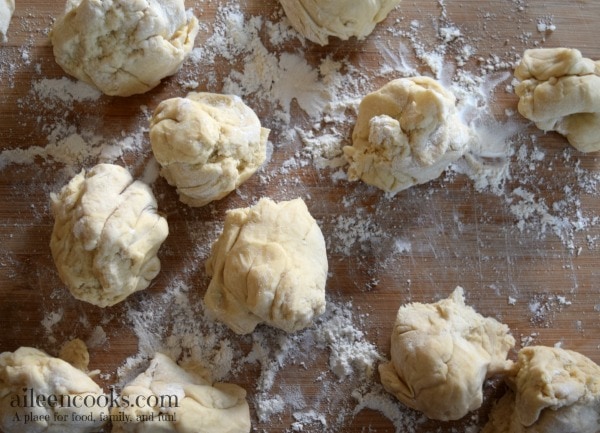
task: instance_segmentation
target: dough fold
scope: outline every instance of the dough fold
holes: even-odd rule
[[[512,373],[507,379],[510,389],[493,408],[488,422],[482,431],[484,433],[596,433],[600,430],[600,367],[591,360],[580,353],[559,348],[539,346],[530,346],[520,350]]]
[[[208,275],[212,277],[204,299],[208,310],[218,319],[222,321],[238,334],[251,333],[260,322],[291,332],[311,326],[314,317],[323,313],[325,309],[325,288],[328,266],[324,239],[320,229],[301,198],[277,203],[265,197],[253,207],[230,210],[226,216],[223,232],[213,245],[206,267]]]
[[[153,153],[161,168],[161,175],[172,185],[176,187],[181,201],[191,206],[202,206],[224,197],[245,182],[265,161],[269,130],[262,127],[256,115],[238,96],[191,92],[184,98],[171,98],[160,103],[154,113],[150,123],[150,137]]]
[[[5,352],[0,354],[0,430],[5,433],[50,433],[54,432],[71,433],[87,433],[97,432],[105,422],[101,416],[101,412],[107,413],[107,408],[102,403],[108,400],[103,391],[88,375],[62,359],[52,357],[40,350],[29,347],[21,347],[14,352]],[[50,403],[49,396],[56,396],[56,404],[39,405],[30,401],[30,392]],[[36,420],[25,423],[25,415],[35,416]]]
[[[343,151],[349,166],[347,174],[349,180],[354,181],[360,179],[393,195],[416,184],[421,184],[436,178],[453,162],[460,158],[467,150],[474,137],[473,133],[459,118],[454,95],[430,77],[414,77],[393,80],[378,90],[365,96],[360,104],[357,120],[352,137],[352,146],[344,146]]]
[[[566,137],[570,144],[581,152],[591,152],[600,150],[600,62],[583,57],[579,50],[565,48],[555,48],[551,49],[536,49],[526,50],[521,61],[515,70],[515,77],[521,81],[514,90],[519,97],[518,110],[524,117],[532,121],[543,131],[555,131]]]
[[[377,23],[385,19],[391,10],[399,4],[401,0],[280,0],[286,15],[294,28],[301,34],[308,39],[323,46],[328,44],[330,35],[346,41],[353,36],[362,39],[371,34]]]
[[[149,186],[140,181],[134,181],[127,169],[113,164],[100,164],[87,171],[83,170],[77,175],[57,194],[51,194],[51,205],[55,220],[50,243],[51,252],[61,278],[76,298],[101,307],[111,306],[123,300],[132,293],[147,288],[151,281],[160,272],[160,262],[156,254],[169,233],[166,220],[157,213],[157,203]]]
[[[15,0],[0,0],[0,42],[5,42],[7,39],[7,33],[10,23],[13,14],[15,9]]]
[[[57,20],[52,29],[50,37],[56,62],[69,74],[96,87],[107,95],[128,96],[146,92],[158,85],[162,79],[176,73],[193,47],[199,29],[198,20],[190,13],[186,13],[183,0],[68,0],[64,15]]]
[[[432,304],[412,303],[400,307],[391,337],[391,361],[379,366],[381,381],[385,389],[409,407],[421,411],[429,418],[439,420],[457,420],[481,406],[483,399],[482,387],[485,380],[495,374],[505,373],[510,370],[512,362],[506,359],[508,352],[515,346],[515,340],[509,333],[508,327],[492,318],[482,316],[464,302],[464,293],[462,287],[457,287],[450,297]]]
[[[199,375],[191,371],[186,371],[165,355],[157,353],[146,371],[141,374],[123,388],[121,395],[121,400],[127,400],[130,404],[112,409],[111,414],[114,420],[112,433],[195,433],[200,432],[223,433],[250,433],[251,424],[248,404],[246,400],[246,390],[234,384],[222,383],[212,384]],[[144,402],[144,404],[134,404],[137,402]],[[123,421],[126,417],[130,421]]]

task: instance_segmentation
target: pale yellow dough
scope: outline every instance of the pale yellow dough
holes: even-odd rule
[[[4,433],[89,433],[99,431],[103,423],[100,414],[108,410],[101,403],[106,401],[103,390],[85,373],[61,359],[52,357],[42,351],[29,347],[22,347],[13,352],[0,353],[0,430]],[[60,396],[65,405],[49,405],[25,404],[24,395],[29,396],[29,390],[46,398],[51,395]],[[25,416],[34,414],[38,420],[25,424]],[[74,415],[85,416],[91,414],[91,418],[78,420]],[[20,398],[21,406],[11,404],[16,398]],[[87,396],[86,405],[82,404]]]
[[[0,42],[7,41],[7,33],[12,16],[15,9],[15,0],[0,0]]]
[[[224,197],[237,188],[251,176],[265,161],[269,130],[261,127],[261,123],[255,113],[238,96],[191,92],[184,98],[179,97],[168,99],[160,103],[151,118],[149,134],[153,153],[161,168],[161,175],[172,185],[176,187],[181,201],[191,206],[202,206]]]
[[[518,110],[524,117],[532,121],[543,131],[555,131],[565,136],[571,145],[582,152],[592,152],[600,150],[600,62],[583,57],[579,50],[565,48],[554,48],[550,49],[532,49],[525,51],[523,58],[515,70],[515,77],[521,81],[514,90],[519,97]]]
[[[238,334],[251,333],[260,322],[292,333],[313,324],[313,319],[325,311],[325,289],[328,267],[325,243],[321,230],[309,212],[303,200],[299,199],[277,203],[265,197],[253,207],[230,210],[226,216],[223,232],[212,247],[211,254],[206,264],[207,272],[212,278],[204,299],[208,310],[218,319],[222,321]]]
[[[507,378],[511,389],[497,402],[490,415],[490,419],[481,433],[598,433],[600,429],[600,367],[588,358],[577,352],[551,347],[531,346],[520,349],[513,373]]]
[[[400,307],[391,336],[391,361],[379,366],[381,381],[385,389],[409,407],[421,411],[429,418],[439,420],[457,420],[481,406],[483,399],[482,388],[485,380],[493,375],[508,372],[513,363],[507,359],[507,355],[516,342],[510,334],[507,326],[492,318],[482,316],[469,306],[465,305],[463,289],[458,286],[450,297],[432,304],[412,303]]]
[[[352,37],[363,39],[373,31],[377,23],[384,20],[392,9],[398,5],[402,0],[280,0],[286,15],[294,28],[306,38],[321,45],[328,45],[330,36],[346,40]]]
[[[107,95],[127,96],[146,92],[158,85],[162,79],[177,72],[194,45],[194,41],[199,29],[198,20],[184,9],[184,0],[68,0],[64,15],[58,18],[52,29],[50,37],[56,62],[69,74],[96,87]]]
[[[473,132],[459,118],[454,95],[435,80],[428,77],[414,77],[393,80],[378,90],[365,96],[360,104],[357,120],[352,137],[352,146],[346,146],[342,149],[349,164],[348,179],[352,181],[361,180],[393,195],[416,184],[422,184],[438,177],[453,162],[457,160],[466,152],[474,137]]]
[[[157,353],[147,369],[124,387],[120,395],[129,401],[158,402],[157,406],[141,405],[130,405],[126,407],[114,407],[111,412],[114,419],[112,433],[196,433],[200,432],[221,433],[250,433],[251,424],[248,404],[246,400],[246,390],[234,384],[222,383],[212,384],[199,375],[191,371],[186,371],[165,355]],[[123,422],[123,414],[129,417],[130,422]]]
[[[160,262],[157,256],[158,249],[169,233],[166,220],[157,213],[157,203],[149,186],[140,181],[135,181],[125,167],[111,164],[99,164],[88,171],[84,170],[77,175],[57,194],[51,194],[51,203],[55,221],[50,244],[52,255],[61,279],[76,298],[101,307],[111,306],[123,300],[134,292],[145,289],[160,270]]]

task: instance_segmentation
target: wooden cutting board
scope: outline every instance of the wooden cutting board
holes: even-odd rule
[[[89,101],[64,96],[65,90],[43,93],[50,82],[56,87],[65,74],[55,62],[47,33],[64,6],[57,1],[19,0],[5,44],[0,44],[0,325],[0,351],[14,351],[20,346],[35,346],[56,355],[62,342],[78,337],[96,344],[90,344],[91,368],[101,370],[104,387],[119,383],[118,369],[145,347],[132,321],[132,312],[146,310],[145,322],[157,327],[155,345],[170,337],[172,293],[177,281],[185,285],[185,301],[197,305],[208,283],[203,262],[219,232],[227,209],[248,206],[264,195],[279,200],[302,197],[321,227],[328,244],[329,266],[328,293],[330,305],[346,305],[356,330],[386,358],[389,354],[389,337],[398,306],[409,301],[432,302],[449,295],[457,284],[465,288],[467,302],[484,315],[492,315],[509,326],[519,346],[531,344],[556,345],[578,351],[600,363],[600,284],[598,278],[600,202],[596,188],[600,171],[598,155],[577,153],[560,135],[538,131],[516,113],[517,98],[511,90],[512,66],[526,48],[563,46],[580,49],[586,57],[600,59],[600,2],[593,0],[570,1],[510,0],[404,1],[365,41],[333,41],[325,48],[293,38],[277,45],[269,41],[269,25],[283,21],[280,6],[273,0],[238,2],[248,22],[262,16],[258,36],[278,57],[287,52],[305,57],[314,68],[327,57],[353,65],[373,80],[362,85],[375,89],[393,76],[379,73],[383,66],[400,69],[395,60],[408,59],[419,74],[435,75],[427,61],[440,45],[448,49],[440,53],[444,70],[456,78],[461,70],[490,80],[493,75],[501,80],[489,93],[490,118],[504,126],[491,128],[497,134],[513,126],[516,134],[508,138],[514,153],[502,192],[477,189],[468,177],[457,172],[390,197],[359,182],[338,181],[338,169],[316,167],[293,128],[315,132],[311,119],[293,102],[290,122],[284,127],[274,119],[277,108],[252,94],[242,95],[271,130],[272,155],[264,169],[227,198],[202,208],[190,208],[178,201],[175,191],[159,177],[152,184],[161,211],[168,218],[170,234],[160,251],[162,270],[149,289],[114,307],[101,309],[73,299],[58,278],[48,247],[53,221],[49,207],[49,193],[59,190],[72,174],[97,162],[98,156],[70,164],[48,158],[48,145],[78,135],[94,147],[106,142],[134,143],[135,149],[113,159],[140,177],[153,173],[146,128],[148,115],[161,100],[186,94],[195,80],[199,90],[219,91],[233,70],[242,73],[250,52],[227,59],[217,55],[211,64],[187,62],[180,72],[146,94],[123,98],[102,96]],[[226,377],[248,389],[255,431],[292,431],[294,421],[306,431],[395,432],[394,423],[378,410],[355,410],[358,402],[349,395],[355,390],[376,389],[377,375],[366,381],[357,373],[340,380],[327,365],[331,348],[315,346],[309,355],[292,352],[277,371],[274,385],[266,391],[267,397],[283,396],[287,404],[282,412],[261,420],[256,416],[261,367],[255,363]],[[456,423],[416,422],[418,415],[405,409],[405,431],[446,431],[484,424],[491,402],[504,389],[498,380],[486,387],[486,402],[481,410]],[[207,45],[227,1],[187,1],[203,25],[195,46]],[[254,341],[221,331],[242,357],[247,354]],[[263,330],[264,344],[276,353],[278,334]],[[352,112],[336,131],[342,137],[350,137]],[[457,66],[457,58],[470,53],[464,65]],[[527,203],[532,211],[528,216],[518,207]],[[313,408],[316,422],[305,421]],[[23,149],[23,159],[19,164],[17,149]],[[39,157],[32,158],[32,149],[39,149]]]

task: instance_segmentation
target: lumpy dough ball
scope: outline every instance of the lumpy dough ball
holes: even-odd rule
[[[192,50],[199,27],[197,19],[193,15],[186,13],[183,0],[68,0],[65,14],[58,19],[52,29],[50,37],[56,61],[67,73],[96,87],[107,95],[126,96],[143,93],[157,86],[162,79],[177,72],[188,54]]]
[[[521,81],[514,90],[519,97],[518,110],[524,117],[532,121],[543,131],[555,131],[566,137],[571,145],[582,152],[592,152],[600,150],[600,62],[583,57],[579,50],[565,48],[554,48],[550,49],[534,49],[526,50],[522,59],[515,70],[515,77]]]
[[[391,361],[379,366],[381,381],[385,389],[409,407],[421,411],[429,418],[439,420],[457,420],[481,406],[483,398],[482,386],[485,380],[492,375],[509,371],[512,362],[507,360],[508,351],[514,347],[515,340],[509,333],[508,327],[492,318],[485,318],[464,303],[464,293],[462,287],[457,287],[450,297],[432,304],[412,303],[400,307],[391,336]]]
[[[5,433],[43,433],[48,432],[77,433],[98,432],[105,422],[101,417],[102,411],[106,416],[106,407],[102,405],[104,401],[108,401],[102,389],[86,374],[61,359],[52,357],[42,351],[29,347],[22,347],[13,352],[0,353],[0,430]],[[53,395],[59,397],[55,405],[45,404],[39,405],[31,401],[30,392],[35,395],[46,398]],[[29,422],[25,422],[26,414],[31,417]],[[32,415],[37,419],[32,421]]]
[[[349,164],[348,179],[352,181],[360,179],[393,195],[416,184],[422,184],[438,177],[453,162],[457,160],[466,152],[474,135],[469,127],[461,122],[455,104],[455,96],[434,80],[428,77],[414,77],[393,80],[378,90],[365,96],[360,104],[357,120],[352,136],[352,146],[345,146],[343,150]]]
[[[15,8],[15,4],[14,0],[0,0],[0,42],[6,41],[6,36],[11,19]]]
[[[323,313],[325,309],[325,288],[328,266],[324,239],[320,229],[301,198],[277,203],[265,197],[253,207],[230,210],[226,216],[223,232],[214,244],[206,266],[207,272],[212,278],[204,299],[208,310],[238,334],[248,334],[261,322],[292,333],[312,324],[313,318]]]
[[[101,307],[111,306],[121,301],[134,292],[145,289],[160,270],[160,262],[156,253],[169,232],[166,220],[157,213],[157,203],[149,186],[140,181],[134,181],[127,169],[113,164],[99,164],[88,171],[84,170],[77,175],[57,194],[51,194],[51,203],[55,221],[50,244],[53,258],[61,278],[76,298]]]
[[[520,350],[512,372],[507,378],[510,389],[493,408],[488,422],[481,432],[485,433],[596,433],[600,431],[600,367],[590,359],[577,352],[554,347],[530,346]]]
[[[269,130],[262,127],[256,114],[238,96],[191,92],[184,98],[179,97],[166,100],[160,103],[153,114],[150,125],[150,140],[154,156],[161,166],[161,174],[169,183],[177,188],[181,201],[191,206],[202,206],[224,197],[242,184],[262,165],[266,158],[266,149]]]
[[[392,9],[399,4],[401,0],[280,0],[286,15],[294,28],[306,38],[321,45],[327,45],[329,36],[333,36],[345,40],[354,37],[362,39],[370,34],[377,23],[384,20]]]
[[[194,372],[185,370],[163,354],[157,353],[146,371],[141,374],[123,388],[120,397],[131,402],[142,401],[149,404],[129,405],[125,407],[114,407],[111,412],[115,420],[112,433],[195,433],[200,432],[223,433],[249,433],[251,429],[250,415],[245,390],[237,385],[225,383],[212,384]],[[131,421],[123,423],[123,415],[127,416]]]

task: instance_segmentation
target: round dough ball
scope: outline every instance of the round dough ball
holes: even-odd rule
[[[301,198],[277,203],[264,197],[254,207],[229,210],[226,216],[223,232],[213,246],[205,268],[212,278],[204,299],[208,311],[238,334],[251,333],[257,325],[262,322],[291,333],[310,326],[314,318],[325,311],[325,288],[328,266],[324,239],[320,229]]]
[[[343,40],[347,40],[354,36],[361,40],[372,32],[376,24],[385,19],[391,10],[399,4],[401,0],[280,0],[286,15],[294,28],[306,38],[321,45],[327,45],[329,36],[337,37]]]
[[[514,367],[514,374],[508,378],[511,389],[502,397],[492,410],[489,420],[481,433],[597,433],[600,428],[600,367],[588,358],[579,353],[554,347],[532,346],[520,349],[517,362]]]
[[[112,433],[193,433],[201,432],[222,433],[250,433],[251,424],[248,404],[246,400],[246,391],[237,385],[225,383],[211,384],[199,375],[183,369],[165,355],[157,353],[146,371],[141,374],[123,388],[121,398],[130,401],[159,402],[156,406],[144,405],[129,405],[125,407],[114,407],[111,412],[114,421]],[[133,421],[123,423],[124,416]]]
[[[458,286],[450,297],[433,304],[412,303],[400,307],[391,337],[391,361],[379,366],[381,381],[385,389],[411,408],[422,411],[429,418],[443,421],[460,419],[469,412],[480,407],[483,399],[482,387],[485,379],[495,374],[509,371],[512,363],[506,359],[509,350],[515,346],[515,340],[509,333],[508,327],[492,318],[484,318],[471,307],[465,305],[463,289]]]
[[[521,61],[515,70],[515,77],[521,81],[515,88],[515,92],[519,96],[518,111],[526,118],[532,121],[543,131],[555,131],[565,136],[571,145],[582,152],[592,152],[600,150],[600,62],[583,57],[579,50],[565,48],[554,48],[550,49],[534,49],[526,50]]]
[[[349,164],[348,179],[354,181],[360,179],[393,195],[414,185],[424,183],[436,178],[453,162],[460,158],[467,150],[475,134],[460,120],[455,104],[455,96],[430,77],[414,77],[393,80],[378,90],[365,96],[360,104],[357,120],[352,136],[353,146],[345,146],[343,150]]]
[[[262,165],[266,158],[266,150],[269,130],[262,127],[256,115],[238,96],[191,92],[184,98],[179,97],[166,100],[160,103],[153,114],[150,124],[150,140],[154,156],[162,168],[160,173],[169,183],[177,188],[181,201],[191,206],[202,206],[224,197],[242,184]]]
[[[102,405],[104,401],[108,401],[102,389],[86,374],[61,359],[52,357],[41,351],[30,347],[22,347],[13,352],[0,353],[0,430],[5,433],[36,433],[53,432],[74,433],[98,432],[104,423],[100,416],[103,411],[106,416],[106,406]],[[30,393],[47,399],[53,395],[57,397],[56,404],[38,405],[31,401]],[[25,422],[25,415],[36,416],[36,421]],[[91,414],[91,418],[77,420],[77,416],[87,416]]]
[[[96,87],[107,95],[126,96],[147,92],[159,84],[160,80],[177,72],[188,54],[192,50],[199,27],[197,19],[193,15],[186,13],[183,0],[68,0],[65,14],[58,19],[52,29],[50,36],[56,62],[69,74]]]
[[[140,181],[134,181],[126,168],[110,164],[99,164],[87,172],[83,170],[77,175],[57,194],[51,194],[51,205],[55,220],[50,245],[53,258],[61,278],[76,298],[101,307],[111,306],[121,301],[134,292],[145,289],[160,270],[160,262],[156,255],[160,246],[169,233],[166,220],[157,213],[157,203],[149,186]]]
[[[3,42],[7,40],[6,34],[15,8],[15,0],[0,0],[0,42]]]

